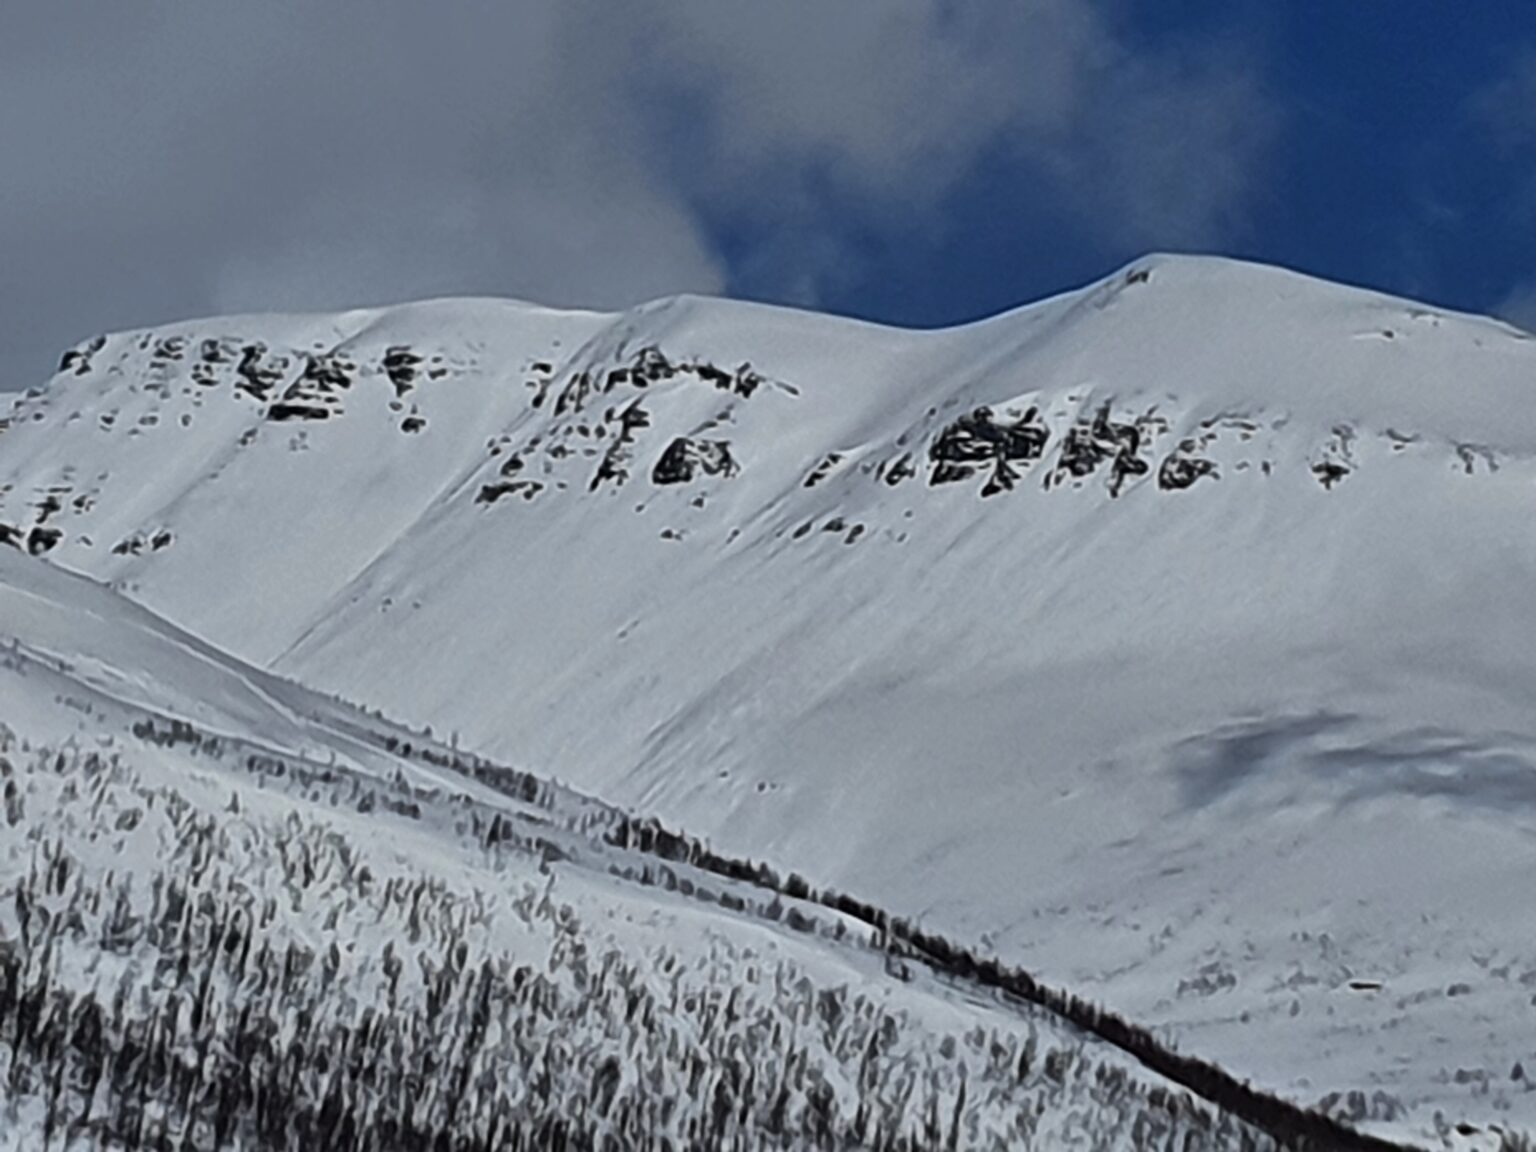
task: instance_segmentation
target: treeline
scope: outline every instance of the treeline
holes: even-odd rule
[[[0,861],[7,899],[0,911],[0,1124],[35,1125],[37,1147],[194,1152],[238,1147],[273,1152],[489,1152],[493,1149],[695,1150],[800,1149],[954,1152],[961,1148],[1072,1147],[1269,1152],[1276,1144],[1252,1126],[1095,1060],[1082,1042],[1041,1042],[1033,1028],[936,1033],[849,987],[818,984],[794,965],[706,933],[694,958],[601,935],[553,897],[520,817],[465,820],[461,798],[415,793],[389,810],[448,829],[503,876],[500,902],[431,874],[386,875],[314,808],[213,806],[174,776],[157,785],[116,759],[76,749],[34,750],[19,768],[0,751],[0,775],[32,800],[5,833],[29,852]],[[289,798],[354,809],[359,795],[399,793],[403,780],[366,786],[330,771],[248,756],[240,764]],[[507,950],[508,930],[542,941],[543,958]]]
[[[1026,970],[1002,964],[866,902],[834,890],[816,888],[796,872],[783,875],[765,863],[723,855],[696,838],[669,829],[655,819],[632,817],[612,809],[605,839],[612,847],[641,853],[764,890],[787,899],[819,905],[875,930],[875,943],[894,958],[916,960],[949,977],[981,986],[1042,1008],[1131,1055],[1149,1069],[1263,1130],[1284,1146],[1308,1152],[1413,1152],[1412,1147],[1360,1132],[1342,1120],[1256,1088],[1209,1061],[1176,1052],[1147,1029],[1074,994],[1042,984]],[[462,772],[531,803],[551,803],[546,784],[532,774],[497,767],[475,757],[433,755],[428,747],[393,744],[392,750]],[[726,907],[742,911],[743,902],[726,894],[716,899]],[[794,927],[810,927],[809,922],[796,919],[792,908],[784,921]]]
[[[1146,1029],[1076,995],[1041,984],[1028,971],[1003,965],[874,906],[833,890],[817,890],[795,872],[783,878],[768,865],[724,856],[687,835],[666,829],[657,820],[622,818],[608,838],[615,847],[643,852],[743,883],[756,885],[788,898],[820,905],[874,929],[878,945],[894,956],[920,961],[943,975],[991,989],[1045,1009],[1136,1058],[1149,1069],[1263,1130],[1285,1147],[1310,1152],[1402,1152],[1407,1146],[1360,1132],[1335,1118],[1254,1088],[1210,1062],[1175,1052]]]
[[[1358,1131],[1344,1121],[1255,1088],[1211,1062],[1174,1051],[1145,1028],[1076,995],[1040,983],[1027,970],[1002,964],[864,901],[830,889],[817,889],[796,872],[783,875],[767,864],[723,855],[695,838],[669,829],[655,819],[638,819],[571,793],[571,800],[585,809],[579,830],[600,834],[610,846],[682,865],[794,901],[821,906],[874,930],[875,944],[894,959],[918,961],[951,978],[984,987],[1037,1006],[1126,1052],[1151,1070],[1268,1133],[1285,1147],[1350,1152],[1401,1152],[1406,1146]],[[525,803],[548,809],[555,804],[558,791],[540,776],[504,767],[471,754],[440,749],[427,737],[416,743],[388,735],[383,744],[390,753],[463,774]],[[748,911],[747,903],[727,892],[711,895],[714,901],[733,911]],[[809,931],[811,922],[791,908],[782,917],[788,926]],[[677,877],[667,877],[667,888],[677,889]]]

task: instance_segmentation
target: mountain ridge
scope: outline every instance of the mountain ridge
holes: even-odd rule
[[[1180,1036],[1268,1086],[1372,1084],[1422,1117],[1496,1080],[1525,1053],[1526,919],[1499,901],[1527,862],[1532,822],[1521,784],[1535,763],[1527,595],[1536,555],[1526,533],[1536,445],[1536,344],[1509,326],[1233,262],[1179,257],[1141,260],[1088,288],[957,329],[912,333],[778,309],[678,297],[613,315],[441,303],[368,313],[367,337],[314,346],[328,320],[190,324],[110,339],[20,406],[0,441],[0,520],[26,548],[39,528],[60,533],[41,555],[100,578],[241,658],[657,815],[742,855],[791,861],[807,875],[996,950]],[[1462,1036],[1484,1077],[1360,1056],[1385,1038],[1428,1061],[1443,1034]],[[1380,975],[1394,992],[1372,1000],[1350,985]]]

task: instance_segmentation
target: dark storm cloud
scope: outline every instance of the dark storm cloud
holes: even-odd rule
[[[942,228],[941,200],[984,151],[1007,150],[1027,159],[1038,179],[1113,231],[1151,245],[1209,244],[1237,225],[1269,127],[1269,114],[1237,57],[1133,54],[1119,41],[1097,5],[1067,0],[829,5],[819,2],[529,0],[516,4],[9,5],[0,20],[0,388],[39,381],[60,348],[96,331],[213,312],[337,307],[441,293],[499,293],[554,303],[616,306],[667,292],[736,290],[812,303],[848,257],[839,236],[866,217]],[[752,244],[731,245],[731,231],[751,222]]]

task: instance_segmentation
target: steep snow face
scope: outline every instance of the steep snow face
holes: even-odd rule
[[[1,520],[19,547],[107,580],[202,637],[255,662],[510,758],[889,905],[1081,989],[1303,1100],[1335,1087],[1363,1089],[1356,1111],[1425,1128],[1433,1115],[1536,1118],[1518,1063],[1536,1067],[1536,912],[1519,896],[1536,870],[1532,716],[1536,344],[1510,327],[1226,261],[1152,258],[1087,289],[967,328],[918,334],[721,301],[673,299],[620,315],[561,314],[503,302],[444,302],[342,317],[208,321],[82,346],[48,388],[21,401],[0,441]]]

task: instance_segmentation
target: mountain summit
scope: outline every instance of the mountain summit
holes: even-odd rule
[[[1535,1065],[1536,912],[1526,899],[1536,827],[1536,533],[1536,341],[1510,326],[1224,259],[1146,258],[1089,287],[959,329],[907,331],[761,305],[680,296],[619,313],[562,312],[501,300],[446,300],[335,315],[220,318],[94,339],[66,353],[53,381],[19,399],[0,438],[0,539],[46,563],[94,577],[239,660],[692,830],[727,852],[780,862],[1071,985],[1268,1087],[1311,1103],[1314,1086],[1359,1090],[1342,1104],[1356,1119],[1429,1131],[1432,1113],[1482,1114],[1494,1098],[1536,1122],[1517,1064]]]

